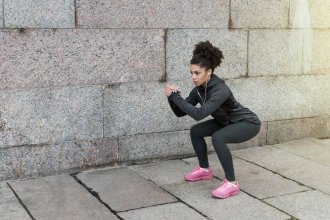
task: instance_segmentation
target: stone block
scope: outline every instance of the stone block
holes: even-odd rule
[[[271,121],[296,118],[314,117],[329,114],[330,98],[330,92],[329,88],[330,82],[330,75],[304,75],[300,76],[289,76],[267,77],[261,77],[242,79],[228,80],[227,83],[233,92],[234,96],[240,103],[254,112],[258,115],[261,121]]]
[[[260,29],[258,30],[250,30],[249,33],[248,58],[248,72],[249,76],[261,76],[302,74],[302,58],[304,30],[292,30],[276,29],[274,30]]]
[[[170,107],[167,98],[164,93],[165,84],[156,82],[143,82],[139,83],[129,83],[114,85],[110,85],[105,88],[104,101],[104,131],[106,137],[121,136],[128,135],[149,133],[188,129],[194,121],[191,117],[187,116],[179,118],[175,116]],[[193,87],[182,82],[177,83],[182,89],[182,97],[186,98]]]
[[[0,90],[7,89],[12,89],[77,85],[83,85],[114,83],[144,81],[158,81],[165,74],[164,31],[160,30],[98,29],[84,29],[34,30],[29,29],[22,33],[18,31],[8,30],[0,31],[0,73],[1,77],[0,86]]]
[[[304,30],[304,42],[303,61],[304,65],[303,66],[303,72],[309,74],[330,74],[330,61],[329,63],[330,56],[328,52],[330,49],[330,43],[328,39],[330,38],[330,31],[325,29],[321,30],[312,30],[306,29],[308,30]]]
[[[84,0],[77,0],[77,21],[79,27],[98,28],[182,28],[228,28],[229,12],[229,0],[211,0],[207,2],[196,0],[186,0],[154,1],[142,0],[114,1],[108,1],[104,0],[95,2]]]
[[[0,10],[0,28],[3,28],[4,24],[4,19],[3,10]],[[3,1],[0,1],[0,9],[3,9]]]
[[[303,0],[305,1],[297,0],[292,0],[290,4],[290,28],[330,28],[330,20],[326,19],[330,12],[330,2],[322,0]]]
[[[87,168],[91,166],[104,165],[111,164],[117,161],[118,153],[118,141],[115,139],[103,138],[105,139],[85,140],[79,140],[48,145],[25,146],[4,148],[6,149],[0,149],[1,164],[0,165],[0,181],[11,179],[18,179],[57,174],[70,171],[74,171],[80,169]]]
[[[81,185],[74,180],[74,178],[68,175],[59,175],[61,176],[56,176],[20,181],[10,182],[10,183],[19,197],[35,219],[68,219],[72,220],[105,219],[114,220],[118,218],[113,214],[101,203]]]
[[[177,199],[154,184],[138,174],[137,172],[123,167],[124,168],[115,168],[106,170],[102,170],[90,172],[84,172],[76,176],[84,183],[84,184],[93,189],[99,195],[101,200],[108,204],[114,211],[123,211],[162,204],[178,201]]]
[[[272,121],[268,122],[267,141],[268,144],[273,144],[292,140],[296,139],[300,139],[305,137],[309,137],[322,138],[330,136],[330,130],[328,127],[328,122],[330,118],[329,116],[320,116],[322,117],[303,118],[299,119],[295,119],[276,121]]]
[[[268,203],[284,211],[293,216],[297,219],[305,220],[314,219],[328,219],[330,214],[330,198],[329,196],[317,191],[308,191],[290,195],[286,195],[278,197],[265,200]]]
[[[191,80],[190,63],[195,45],[201,41],[209,40],[212,44],[220,49],[223,53],[224,58],[223,61],[219,67],[215,69],[215,73],[222,78],[233,78],[243,76],[245,76],[247,72],[247,31],[239,30],[215,29],[177,29],[175,30],[169,30],[167,36],[167,46],[166,53],[167,65],[166,67],[169,80]]]
[[[251,0],[242,1],[238,0],[231,0],[231,9],[232,27],[237,28],[288,28],[288,17],[290,5],[290,0],[271,0],[267,1]]]
[[[1,182],[0,185],[0,205],[1,219],[4,220],[10,220],[15,219],[28,220],[32,219],[30,217],[24,208],[23,208],[14,194],[5,182]]]
[[[119,139],[119,160],[123,161],[130,160],[139,160],[153,158],[166,157],[184,155],[191,154],[195,154],[191,143],[189,132],[183,131],[173,132],[151,133],[145,134],[128,136],[124,136]]]
[[[0,92],[0,112],[2,124],[0,132],[0,136],[4,138],[0,142],[1,147],[17,145],[34,144],[65,141],[80,139],[91,139],[98,138],[103,136],[103,124],[102,97],[103,91],[101,86],[87,86],[85,87],[66,87],[50,89],[39,89],[11,91],[4,91]]]
[[[170,204],[166,204],[152,207],[137,209],[139,210],[134,210],[126,212],[122,212],[118,213],[118,215],[127,220],[153,219],[164,220],[169,220],[167,219],[176,220],[180,220],[185,219],[189,216],[189,220],[204,220],[208,219],[204,217],[186,205],[182,203],[172,203]]]
[[[222,199],[217,199],[212,197],[211,193],[215,188],[219,186],[220,182],[219,180],[213,179],[214,180],[195,182],[190,182],[179,184],[173,184],[169,186],[169,191],[186,203],[206,215],[211,219],[238,219],[242,220],[244,219],[248,220],[253,219],[278,219],[288,219],[289,217],[284,213],[270,206],[259,200],[252,197],[241,191],[239,195],[224,200]]]
[[[58,1],[54,0],[50,1],[43,0],[39,1],[29,0],[4,0],[5,22],[5,27],[8,28],[71,28],[75,28],[75,17],[74,0],[68,0]]]

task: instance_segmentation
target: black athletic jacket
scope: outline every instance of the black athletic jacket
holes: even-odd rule
[[[233,94],[229,88],[225,83],[225,81],[221,79],[216,75],[212,74],[210,79],[207,84],[206,95],[206,101],[205,98],[205,88],[201,86],[198,86],[194,88],[186,99],[184,99],[180,96],[180,92],[173,92],[168,98],[169,103],[172,110],[178,118],[179,117],[187,115],[198,121],[205,118],[210,115],[214,118],[217,122],[225,124],[237,122],[242,120],[251,122],[257,124],[261,124],[261,122],[256,114],[247,108],[242,106],[234,97]],[[199,103],[202,105],[199,107],[195,107]]]

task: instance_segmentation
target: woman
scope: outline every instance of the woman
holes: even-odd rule
[[[184,176],[185,180],[189,181],[208,180],[213,178],[213,174],[208,162],[207,147],[203,137],[212,136],[212,142],[225,174],[225,178],[218,188],[212,191],[213,196],[219,198],[227,198],[231,196],[239,194],[239,185],[235,178],[234,170],[231,152],[226,143],[240,143],[248,140],[259,134],[261,123],[257,115],[247,108],[242,106],[234,97],[232,92],[222,79],[214,74],[214,69],[221,64],[223,58],[223,53],[218,48],[213,46],[209,41],[196,43],[190,63],[190,71],[195,88],[190,93],[188,97],[184,100],[180,95],[180,89],[175,85],[167,85],[164,90],[169,102],[171,108],[177,117],[188,115],[198,121],[210,115],[214,118],[197,124],[191,127],[190,134],[193,147],[199,162],[192,171]],[[200,107],[196,107],[197,103],[200,103]]]

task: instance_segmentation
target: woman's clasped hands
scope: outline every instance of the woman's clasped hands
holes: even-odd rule
[[[174,85],[167,84],[164,89],[165,94],[168,98],[172,93],[173,92],[180,92],[180,88],[178,86]]]

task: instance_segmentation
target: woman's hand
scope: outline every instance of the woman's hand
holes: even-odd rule
[[[172,93],[172,92],[176,92],[180,91],[179,87],[175,85],[171,85],[167,84],[164,89],[165,94],[168,98]]]

